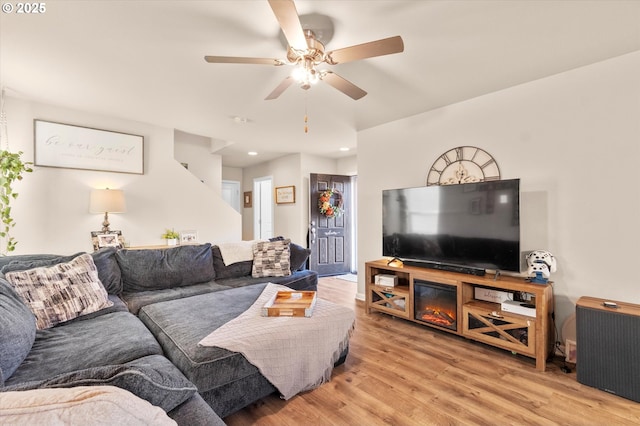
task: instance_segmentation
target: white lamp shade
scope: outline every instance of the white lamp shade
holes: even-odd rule
[[[101,189],[92,189],[90,197],[89,213],[122,213],[126,212],[126,208],[123,190]]]

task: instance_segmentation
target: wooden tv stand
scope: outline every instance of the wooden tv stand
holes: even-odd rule
[[[502,275],[494,279],[494,275],[478,276],[411,266],[389,266],[386,260],[378,260],[365,263],[365,308],[368,314],[374,311],[388,314],[470,339],[478,341],[535,359],[537,369],[544,372],[546,368],[546,360],[554,348],[553,317],[554,307],[552,284],[536,284],[528,282],[523,278]],[[421,280],[457,287],[457,315],[456,330],[449,329],[426,323],[415,318],[414,280]],[[535,317],[502,311],[501,304],[475,299],[476,288],[529,295],[535,305]],[[379,274],[393,275],[397,277],[397,284],[393,286],[375,285],[375,277]],[[527,339],[517,339],[517,332],[526,335]]]

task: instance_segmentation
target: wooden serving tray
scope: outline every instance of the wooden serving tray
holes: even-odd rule
[[[262,316],[282,316],[305,317],[311,317],[317,299],[315,291],[279,291],[266,303],[262,309]]]

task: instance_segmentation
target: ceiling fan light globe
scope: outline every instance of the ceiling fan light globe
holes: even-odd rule
[[[303,67],[299,66],[296,66],[292,71],[291,75],[294,80],[300,83],[302,83],[305,79],[306,71]]]

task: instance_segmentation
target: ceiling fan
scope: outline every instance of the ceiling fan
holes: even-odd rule
[[[403,52],[404,48],[403,40],[400,36],[396,36],[326,52],[324,45],[316,36],[312,30],[303,28],[293,0],[268,0],[271,7],[277,19],[288,44],[286,59],[253,58],[247,57],[205,56],[205,60],[210,63],[258,64],[279,66],[286,65],[295,65],[294,71],[279,84],[264,100],[270,100],[278,98],[285,90],[295,82],[299,83],[301,88],[306,90],[318,81],[322,80],[355,100],[360,99],[368,93],[352,83],[329,70],[319,70],[315,68],[322,63],[334,65],[379,56]]]

